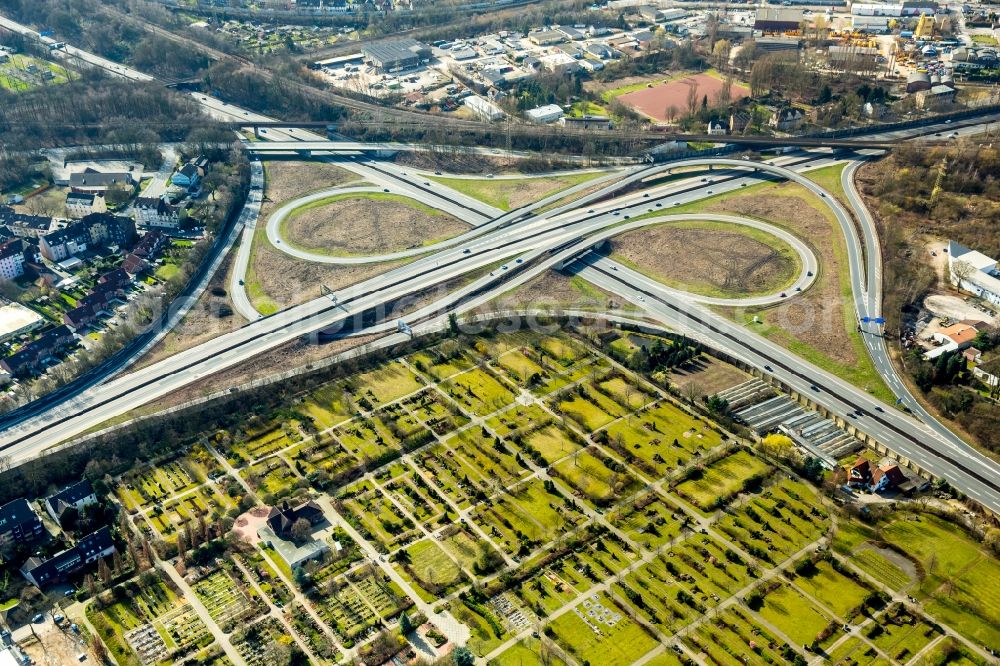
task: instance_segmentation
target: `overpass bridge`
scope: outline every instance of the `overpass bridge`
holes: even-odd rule
[[[364,154],[391,155],[400,152],[424,151],[433,150],[436,146],[429,144],[393,142],[317,141],[263,141],[246,143],[247,150],[253,154],[264,155],[290,154],[309,157],[317,153]],[[666,135],[657,137],[657,141],[706,142],[743,145],[748,148],[791,147],[821,147],[847,149],[891,149],[897,145],[898,141],[854,139],[832,139],[777,137],[746,137],[687,135]],[[922,141],[926,145],[940,145],[948,142],[938,140]],[[286,124],[274,126],[288,128]]]

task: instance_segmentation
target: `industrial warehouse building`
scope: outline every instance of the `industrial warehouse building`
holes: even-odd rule
[[[381,42],[363,47],[362,52],[366,61],[382,72],[395,72],[416,67],[430,59],[432,54],[429,46],[412,39],[400,39]]]
[[[1000,272],[997,260],[950,240],[948,250],[949,271],[952,284],[961,289],[972,293],[979,297],[996,305],[1000,305]]]
[[[754,26],[754,30],[766,33],[775,33],[799,31],[803,20],[803,10],[777,7],[764,7],[756,10]]]

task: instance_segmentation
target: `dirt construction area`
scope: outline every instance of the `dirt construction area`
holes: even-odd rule
[[[372,197],[357,195],[333,200],[326,204],[307,207],[293,212],[283,224],[282,236],[294,246],[332,255],[368,255],[392,252],[433,243],[467,231],[470,226],[449,215],[409,202],[402,198]]]
[[[762,238],[754,238],[751,229],[744,230],[732,225],[697,222],[682,222],[643,229],[624,234],[612,240],[612,256],[673,287],[708,296],[742,296],[773,293],[787,286],[795,278],[797,267],[794,251],[784,243],[759,232]]]
[[[844,306],[850,304],[841,285],[841,273],[847,274],[844,241],[823,203],[813,199],[800,185],[784,182],[753,193],[721,199],[708,206],[707,211],[735,213],[764,220],[792,231],[808,242],[819,260],[820,274],[810,289],[785,303],[765,310],[761,316],[768,325],[780,329],[771,331],[772,337],[783,344],[802,343],[822,353],[836,363],[845,366],[855,366],[859,361],[857,350],[847,328]]]
[[[706,74],[696,74],[623,94],[616,99],[639,112],[659,122],[665,121],[687,110],[689,106],[689,99],[694,98],[697,105],[701,105],[703,99],[707,96],[709,105],[714,105],[719,101],[725,81]],[[730,88],[729,97],[733,102],[748,96],[749,92],[748,88],[732,83]],[[673,107],[674,113],[668,112]]]

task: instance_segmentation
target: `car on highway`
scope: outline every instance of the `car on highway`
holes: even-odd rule
[[[785,298],[787,296],[786,292],[781,292],[780,295],[781,298]]]
[[[508,265],[502,265],[501,268],[502,270],[506,270],[508,269]]]
[[[518,258],[515,263],[517,263],[519,264],[523,262],[523,260],[522,258]]]
[[[713,194],[713,190],[707,190],[707,194]]]
[[[771,372],[774,370],[769,365],[765,365],[764,368],[766,371]]]
[[[471,252],[472,251],[468,248],[466,248],[463,250],[463,254],[470,254]]]

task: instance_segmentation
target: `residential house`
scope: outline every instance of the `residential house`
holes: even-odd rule
[[[131,174],[127,172],[100,172],[88,167],[84,171],[71,174],[69,181],[69,187],[73,192],[99,194],[103,195],[107,190],[116,185],[123,185],[133,189],[137,186]]]
[[[109,213],[93,213],[81,219],[81,223],[85,225],[90,239],[91,246],[115,246],[122,249],[131,246],[137,235],[134,221],[130,218]]]
[[[173,229],[178,229],[181,225],[183,207],[171,205],[162,198],[140,197],[134,203],[133,208],[135,223],[140,226]]]
[[[948,259],[949,271],[952,284],[959,289],[969,292],[980,298],[996,305],[1000,305],[1000,272],[997,260],[962,245],[953,241],[949,241],[948,250]]]
[[[969,347],[963,351],[963,355],[966,360],[971,363],[979,363],[982,358],[982,351],[974,347]]]
[[[37,246],[31,244],[20,238],[15,238],[0,242],[0,278],[11,280],[21,277],[24,273],[24,263],[39,263]]]
[[[940,329],[932,335],[934,341],[938,346],[924,354],[926,358],[932,359],[950,351],[959,351],[972,346],[979,332],[976,326],[961,322]]]
[[[15,236],[27,238],[37,238],[49,232],[53,222],[53,218],[48,216],[42,216],[17,213],[11,208],[6,206],[0,206],[0,224],[7,228]]]
[[[65,204],[67,213],[70,218],[78,219],[95,212],[106,212],[107,208],[104,197],[99,194],[88,192],[70,192],[67,196]]]
[[[717,121],[710,121],[707,126],[707,134],[714,136],[722,136],[726,135],[727,131],[725,126],[721,122]]]
[[[63,489],[45,500],[45,507],[47,512],[56,522],[61,523],[63,516],[68,509],[72,508],[80,512],[86,507],[96,504],[98,500],[90,480],[84,479]]]
[[[729,120],[729,129],[730,133],[735,134],[743,133],[752,122],[752,114],[746,111],[738,110],[731,112]]]
[[[786,107],[774,111],[769,121],[769,125],[779,131],[785,132],[797,129],[801,126],[805,118],[804,112],[800,109],[793,107]]]
[[[180,187],[190,190],[196,189],[200,183],[202,175],[196,165],[192,162],[188,162],[181,167],[181,169],[174,173],[171,179],[171,184]]]
[[[131,253],[127,256],[122,265],[122,269],[126,271],[129,275],[134,276],[148,269],[151,261],[157,258],[168,240],[164,234],[156,229],[143,235]]]
[[[848,471],[848,485],[860,487],[868,487],[872,479],[872,471],[870,461],[860,455]]]
[[[29,503],[23,498],[19,498],[0,507],[0,548],[5,548],[13,543],[21,544],[34,542],[43,537],[45,530],[42,522]]]
[[[60,262],[74,255],[85,252],[89,248],[90,234],[84,225],[76,223],[49,233],[39,238],[39,248],[42,255],[53,262]]]
[[[109,527],[104,527],[80,539],[74,546],[57,554],[46,560],[36,557],[29,558],[21,567],[21,574],[33,585],[40,587],[58,582],[103,558],[113,556],[115,549]]]
[[[99,317],[112,315],[116,301],[120,303],[126,300],[125,292],[131,284],[132,278],[124,268],[118,268],[100,277],[97,283],[88,295],[78,301],[76,307],[64,313],[63,318],[64,324],[77,331],[88,326]]]
[[[872,473],[872,478],[869,488],[872,492],[882,492],[896,489],[900,486],[906,483],[907,479],[905,475],[897,464],[888,459],[883,461]]]
[[[72,344],[75,339],[72,331],[65,325],[55,327],[45,333],[36,340],[23,346],[19,350],[0,361],[0,368],[11,375],[22,376],[27,375],[35,371],[47,360],[51,358],[58,352]]]

